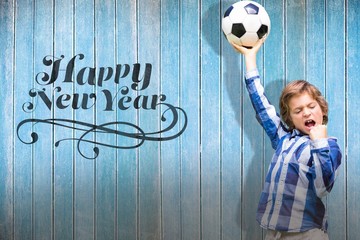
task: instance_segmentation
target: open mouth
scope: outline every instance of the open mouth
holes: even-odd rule
[[[316,124],[314,120],[308,120],[305,122],[305,126],[309,128],[313,127],[314,125],[315,127],[315,123]]]

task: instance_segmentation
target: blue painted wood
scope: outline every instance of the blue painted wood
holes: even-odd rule
[[[74,229],[73,233],[74,239],[95,239],[95,203],[96,167],[95,169],[96,160],[85,159],[81,154],[84,154],[88,157],[94,157],[93,149],[96,145],[83,143],[76,149],[74,159],[74,206],[74,211],[73,216],[74,220]],[[75,0],[74,33],[74,53],[76,56],[75,72],[78,73],[82,68],[89,67],[95,67],[95,45],[94,41],[95,33],[94,25],[95,19],[94,13],[95,9],[94,3],[90,1]],[[74,120],[86,122],[91,124],[95,124],[95,108],[87,109],[78,109],[75,113]],[[82,86],[75,84],[75,92],[84,93],[94,93],[96,88],[92,85],[86,84]],[[89,133],[87,139],[90,140],[95,140],[95,133]],[[75,138],[78,139],[82,136],[83,132],[75,131]],[[83,54],[84,58],[80,60],[79,54]]]
[[[339,32],[345,32],[345,2],[333,1],[326,1],[326,49],[326,80],[326,89],[325,93],[329,106],[329,114],[328,135],[338,137],[338,143],[343,153],[343,164],[340,170],[334,187],[327,199],[329,226],[329,239],[342,239],[346,234],[346,206],[338,203],[346,202],[346,174],[345,147],[346,130],[345,119],[346,89],[346,61],[345,48],[346,36],[343,34],[339,34]]]
[[[219,79],[221,86],[221,131],[222,135],[221,140],[221,191],[221,218],[222,228],[221,235],[222,239],[241,239],[242,223],[244,222],[241,211],[242,183],[242,166],[241,162],[242,132],[241,123],[243,117],[241,113],[242,105],[241,98],[242,82],[243,80],[239,74],[241,70],[240,61],[240,55],[235,52],[224,36],[221,36],[220,40],[221,42],[219,55],[221,56],[221,78]],[[226,1],[221,4],[221,13],[224,13],[228,7],[233,3],[229,1]]]
[[[346,138],[344,139],[346,144],[344,152],[344,165],[346,176],[346,211],[347,215],[346,220],[346,239],[355,239],[359,237],[360,222],[358,216],[358,212],[360,211],[359,194],[358,187],[360,183],[360,179],[358,176],[360,169],[359,159],[360,149],[360,133],[358,130],[360,113],[357,109],[360,94],[359,81],[360,68],[359,63],[360,56],[358,36],[359,36],[360,26],[358,10],[358,1],[350,0],[347,3],[347,16],[346,21],[347,27],[346,64],[347,76],[346,74],[347,100],[345,103],[346,109]]]
[[[33,237],[36,239],[51,239],[54,235],[53,223],[54,215],[54,187],[53,189],[54,177],[54,126],[45,124],[33,124],[34,132],[38,134],[39,139],[36,145],[34,145],[33,163],[33,222]],[[46,1],[36,1],[35,6],[34,32],[38,33],[34,40],[34,58],[37,62],[34,66],[34,73],[46,72],[50,69],[40,62],[46,55],[53,55],[53,42],[54,38],[53,33],[54,5]],[[55,107],[53,103],[50,109],[46,107],[44,102],[40,102],[34,114],[34,118],[39,119],[48,119],[53,118]],[[53,89],[52,84],[45,85],[40,80],[41,84],[35,84],[35,88],[43,88],[48,95],[52,97]]]
[[[13,107],[15,111],[15,126],[25,119],[33,117],[33,110],[23,110],[24,103],[30,102],[35,104],[35,102],[27,93],[29,90],[34,88],[33,76],[34,76],[33,42],[34,30],[34,10],[32,1],[17,6],[15,37],[15,42],[14,91]],[[17,138],[15,138],[14,162],[14,239],[20,239],[32,237],[33,231],[33,168],[33,146],[24,144]],[[21,130],[24,139],[29,140],[32,129],[32,124],[26,124]]]
[[[0,104],[1,120],[2,122],[0,130],[0,149],[1,153],[0,160],[1,164],[0,171],[0,179],[3,184],[0,190],[0,236],[3,238],[12,238],[15,229],[13,224],[14,218],[14,165],[13,161],[14,157],[14,152],[12,146],[14,139],[13,129],[14,123],[14,112],[13,108],[14,94],[13,89],[14,91],[14,56],[15,54],[13,46],[15,39],[13,32],[15,27],[14,14],[15,4],[11,1],[0,3],[0,20],[1,28],[5,31],[0,36],[0,53],[2,57],[0,59],[0,77],[1,87],[0,94],[1,100]]]
[[[221,233],[220,224],[221,214],[220,210],[221,202],[220,180],[221,176],[220,165],[221,167],[220,151],[221,147],[220,122],[221,117],[220,112],[221,97],[220,73],[220,58],[218,54],[220,47],[220,37],[218,33],[220,30],[220,20],[219,3],[214,3],[211,1],[201,1],[201,33],[203,37],[201,43],[201,84],[200,88],[201,92],[201,109],[200,114],[201,126],[200,130],[201,138],[201,201],[201,231],[203,239],[219,239]]]
[[[242,197],[241,212],[243,221],[242,224],[242,233],[241,235],[242,239],[262,239],[262,232],[256,222],[255,215],[258,203],[255,199],[259,197],[262,189],[264,176],[263,175],[264,155],[263,151],[265,142],[264,141],[264,133],[261,127],[256,120],[255,113],[249,98],[247,90],[245,89],[244,80],[245,67],[242,57],[242,68],[241,72],[242,88],[242,97],[241,101],[243,105],[242,114],[243,143],[242,160],[242,170],[243,174],[242,185]],[[257,66],[263,83],[264,85],[263,60],[263,49],[259,50],[257,60]]]
[[[138,194],[139,178],[139,167],[138,149],[126,149],[126,151],[120,148],[117,152],[117,220],[117,239],[138,239],[138,230],[139,198]],[[138,34],[137,29],[137,6],[135,1],[117,1],[116,10],[116,54],[117,64],[128,64],[131,66],[137,62],[137,49],[138,43],[137,38]],[[135,124],[137,123],[137,111],[119,111],[117,112],[118,120]],[[117,90],[120,90],[123,86],[128,87],[131,85],[132,81],[130,76],[121,79]],[[119,136],[117,142],[122,143],[126,146],[130,146],[134,145],[134,139],[126,138]],[[137,95],[136,91],[130,91],[128,94],[133,100]]]
[[[318,87],[321,92],[325,95],[326,71],[326,43],[325,45],[326,33],[325,24],[326,14],[325,9],[326,11],[325,1],[307,1],[306,10],[306,66],[305,64],[306,72],[306,80]],[[318,9],[322,11],[314,11],[311,9]]]
[[[200,2],[191,0],[183,0],[180,7],[181,13],[180,17],[181,21],[180,26],[181,31],[180,36],[180,61],[181,101],[181,106],[186,110],[188,117],[188,126],[181,138],[181,220],[182,226],[181,233],[183,239],[200,239],[201,233],[201,227],[200,206],[201,202],[200,185],[200,158],[201,154],[200,149],[200,135],[199,131],[200,127],[200,79],[201,75],[200,68],[200,30],[195,26],[199,26],[201,17],[199,11]]]
[[[234,52],[221,33],[219,18],[232,1],[124,1],[100,0],[92,1],[31,1],[3,2],[0,8],[1,45],[0,72],[0,108],[1,114],[0,143],[1,157],[0,178],[5,184],[0,189],[0,239],[211,239],[261,239],[265,236],[255,221],[257,202],[273,150],[261,128],[256,122],[243,82],[243,63],[239,54]],[[258,66],[267,95],[275,106],[284,83],[302,77],[313,83],[326,95],[330,108],[328,133],[337,137],[344,154],[343,165],[333,191],[325,201],[329,209],[330,239],[355,239],[358,234],[358,165],[359,145],[357,100],[360,94],[357,78],[359,74],[358,29],[357,1],[280,1],[275,4],[271,1],[261,0],[271,17],[272,27],[270,35],[259,54]],[[141,95],[166,94],[166,102],[182,108],[187,112],[188,127],[180,137],[166,142],[146,141],[138,148],[124,150],[105,147],[98,144],[99,156],[93,161],[84,157],[94,157],[94,143],[81,142],[79,149],[76,141],[64,140],[56,147],[56,140],[68,138],[81,138],[83,131],[38,123],[22,128],[22,136],[30,138],[31,131],[38,133],[39,141],[32,145],[23,144],[16,135],[16,125],[26,118],[65,118],[96,124],[113,121],[124,121],[140,127],[146,132],[158,131],[168,123],[160,119],[166,108],[162,107],[155,110],[115,108],[111,111],[104,111],[105,100],[103,90],[108,89],[114,96],[114,103],[124,97],[120,91],[132,84],[131,75],[120,79],[119,85],[109,80],[102,86],[75,83],[78,71],[85,68],[113,67],[117,64],[127,64],[131,67],[138,62],[142,74],[146,63],[152,64],[150,84],[145,90],[131,91],[126,95],[134,99]],[[97,106],[90,109],[59,108],[53,105],[50,110],[39,97],[35,112],[27,113],[22,109],[23,104],[32,100],[28,91],[34,87],[42,89],[55,99],[63,93],[97,93]],[[38,72],[50,72],[52,66],[44,66],[42,58],[48,54],[59,58],[63,53],[64,57],[61,63],[58,82],[41,87],[35,80]],[[88,134],[86,139],[124,146],[134,144],[134,139],[97,132]],[[66,64],[74,55],[84,53],[84,59],[76,58],[72,84],[61,82],[65,74]],[[177,132],[185,119],[180,118],[179,125],[159,137]],[[62,92],[56,92],[56,86],[61,86]],[[116,130],[125,130],[119,124]]]
[[[242,165],[243,176],[242,195],[242,201],[241,210],[243,222],[242,223],[242,238],[246,239],[250,238],[261,239],[262,233],[256,223],[255,215],[258,204],[256,200],[259,196],[263,183],[263,169],[264,161],[263,157],[264,137],[263,132],[260,126],[256,121],[253,109],[246,91],[243,86],[243,96],[242,100],[243,106],[243,118],[242,127],[244,132],[243,139],[243,149],[242,156],[243,160]],[[260,70],[261,68],[261,64],[257,63]]]
[[[74,224],[73,219],[74,193],[74,179],[73,175],[75,162],[74,163],[75,149],[75,142],[67,140],[60,143],[59,147],[54,149],[53,181],[54,185],[53,188],[54,193],[53,214],[53,239],[73,239]],[[74,54],[73,36],[74,24],[74,15],[72,1],[61,1],[54,4],[54,56],[59,59],[63,54],[66,58],[62,62],[62,69],[65,69],[66,63],[65,61],[70,59]],[[65,75],[63,70],[54,85],[61,88],[61,92],[54,92],[55,99],[64,94],[72,94],[76,93],[74,83],[63,83]],[[54,141],[58,141],[62,139],[74,138],[75,132],[71,129],[65,129],[59,126],[54,126]],[[54,108],[54,119],[74,119],[75,111],[72,107],[68,107],[64,109]]]
[[[174,106],[180,106],[180,93],[181,89],[180,76],[180,14],[180,4],[175,4],[173,0],[161,1],[161,33],[161,60],[160,64],[161,74],[161,86],[160,93],[166,94],[166,101]],[[162,192],[161,196],[162,206],[162,223],[161,239],[181,239],[181,180],[180,176],[181,172],[181,154],[180,149],[181,143],[179,138],[174,140],[161,143],[161,188]],[[181,131],[181,127],[185,120],[180,112],[181,116],[177,125],[169,131],[163,134],[164,137],[174,135]],[[164,106],[161,109],[161,113],[168,120],[161,123],[161,129],[165,129],[169,124],[173,117],[168,110],[168,107]]]
[[[286,19],[285,26],[285,45],[286,69],[286,80],[287,82],[298,79],[304,79],[305,77],[305,17],[305,0],[292,0],[286,1],[285,8]]]
[[[160,156],[160,143],[155,141],[146,141],[139,149],[139,227],[139,239],[157,239],[161,238],[161,192],[160,171],[161,167]],[[144,71],[144,64],[151,63],[153,67],[151,73],[150,86],[143,90],[137,92],[138,94],[145,96],[154,94],[159,95],[160,89],[160,23],[161,14],[160,7],[160,2],[154,2],[147,0],[142,0],[138,2],[138,29],[139,33],[138,38],[138,61],[141,65],[141,70]],[[156,132],[160,125],[160,109],[146,111],[142,108],[138,113],[138,124],[146,133],[151,132]]]
[[[99,146],[100,152],[96,162],[96,179],[95,200],[96,204],[95,213],[95,239],[115,239],[115,221],[117,210],[115,207],[116,185],[116,148],[105,148]],[[96,51],[95,56],[95,65],[100,72],[99,67],[104,67],[105,71],[105,76],[109,76],[111,72],[110,68],[115,69],[115,56],[116,52],[114,51],[115,41],[115,1],[102,1],[100,0],[95,2],[95,47]],[[103,94],[104,89],[109,90],[114,97],[117,93],[116,85],[112,76],[109,80],[105,81],[102,86],[96,86],[96,93],[98,97],[96,108],[96,121],[97,125],[112,122],[116,122],[117,114],[116,104],[113,110],[105,111],[104,107],[107,103],[107,99],[99,97]],[[112,144],[116,143],[116,135],[112,134],[100,132],[96,134],[96,141],[100,143]],[[117,125],[111,124],[106,126],[113,130],[117,130]]]

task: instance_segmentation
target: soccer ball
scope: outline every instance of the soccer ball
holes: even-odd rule
[[[239,45],[249,48],[253,47],[265,34],[269,34],[270,30],[270,19],[264,7],[258,3],[253,1],[240,1],[235,3],[227,9],[222,20],[222,29],[224,34],[229,42],[234,42]]]

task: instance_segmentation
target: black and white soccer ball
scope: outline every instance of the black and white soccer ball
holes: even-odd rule
[[[239,45],[249,48],[253,47],[259,39],[270,33],[270,19],[268,14],[263,6],[256,2],[252,1],[239,1],[230,6],[226,11],[222,20],[222,29],[227,39],[230,43],[234,42]]]

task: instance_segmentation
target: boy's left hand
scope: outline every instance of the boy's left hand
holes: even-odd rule
[[[264,42],[267,36],[266,34],[265,36],[256,43],[253,47],[249,49],[245,47],[238,45],[233,42],[232,45],[235,50],[240,53],[244,55],[245,60],[246,70],[249,71],[254,70],[256,67],[256,55],[260,48]]]
[[[309,135],[311,140],[314,140],[323,138],[327,138],[327,129],[326,125],[318,125],[314,126],[310,131],[310,133]]]

